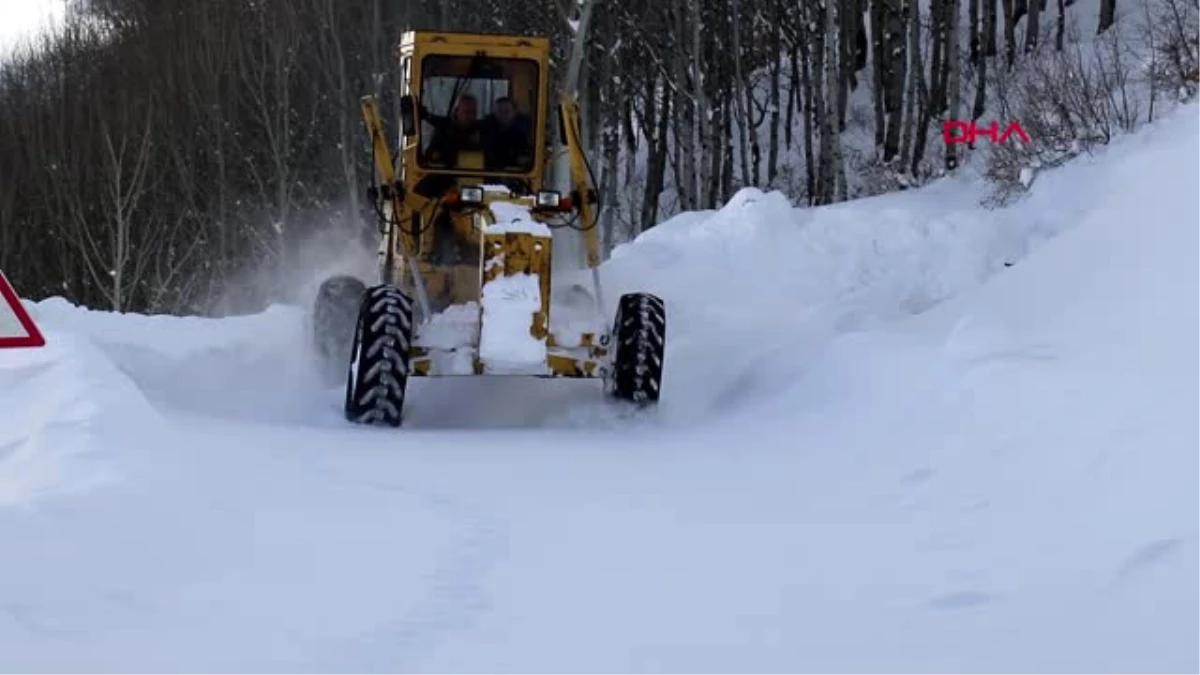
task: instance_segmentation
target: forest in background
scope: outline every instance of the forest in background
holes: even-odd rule
[[[563,67],[584,2],[592,13],[579,91],[586,135],[605,208],[602,224],[606,249],[682,210],[717,208],[744,185],[784,191],[797,205],[819,205],[916,186],[966,165],[972,153],[987,151],[981,165],[1001,201],[1027,186],[1038,168],[1052,166],[1151,120],[1166,106],[1196,96],[1198,0],[1102,0],[1077,24],[1067,21],[1070,6],[1090,0],[674,0],[287,0],[72,0],[64,24],[0,60],[0,266],[26,297],[60,296],[89,307],[124,311],[211,314],[255,311],[289,294],[282,271],[273,286],[246,282],[248,270],[286,270],[316,236],[328,246],[374,245],[374,226],[364,213],[371,154],[358,115],[358,97],[372,92],[389,105],[396,86],[393,48],[402,30],[429,29],[547,35],[553,39],[555,68]],[[1033,143],[970,147],[940,142],[946,119],[1021,120]]]

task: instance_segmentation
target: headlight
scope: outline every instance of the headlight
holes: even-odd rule
[[[559,206],[561,199],[560,193],[556,191],[539,191],[536,198],[536,203],[538,207],[549,207],[556,208]]]
[[[476,204],[482,204],[484,200],[484,189],[480,186],[464,186],[460,188],[459,195],[461,203]]]

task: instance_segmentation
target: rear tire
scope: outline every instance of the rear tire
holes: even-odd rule
[[[624,294],[620,299],[612,333],[613,363],[605,381],[607,393],[616,399],[650,406],[659,402],[665,351],[666,323],[665,305],[661,299],[649,293]]]
[[[362,300],[354,333],[351,362],[347,376],[345,403],[345,416],[350,422],[398,427],[401,423],[410,362],[410,355],[413,332],[413,304],[410,298],[397,287],[385,284],[369,288]]]
[[[344,374],[346,365],[351,355],[357,316],[366,288],[365,284],[357,278],[342,275],[329,278],[322,283],[318,290],[312,313],[313,340],[321,374],[327,385],[334,386],[339,382]]]

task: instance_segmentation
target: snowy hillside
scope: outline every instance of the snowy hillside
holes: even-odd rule
[[[593,382],[419,381],[412,385],[412,429],[349,428],[340,418],[340,391],[321,389],[307,367],[303,311],[280,306],[260,315],[221,320],[111,315],[48,300],[31,307],[50,344],[45,350],[0,353],[0,663],[3,671],[767,671],[1197,671],[1198,659],[1197,385],[1198,111],[1194,103],[1096,155],[1044,174],[1026,200],[1004,211],[978,211],[979,185],[963,180],[817,210],[794,210],[778,195],[745,190],[718,212],[682,214],[618,250],[603,269],[609,295],[644,286],[667,299],[670,335],[661,411],[630,417],[603,404]]]

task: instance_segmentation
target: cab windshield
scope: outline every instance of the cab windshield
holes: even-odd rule
[[[426,169],[453,169],[515,174],[526,174],[534,168],[536,128],[539,123],[535,116],[538,88],[538,63],[525,59],[492,58],[484,56],[427,56],[422,60],[420,94],[420,144],[419,163]]]

